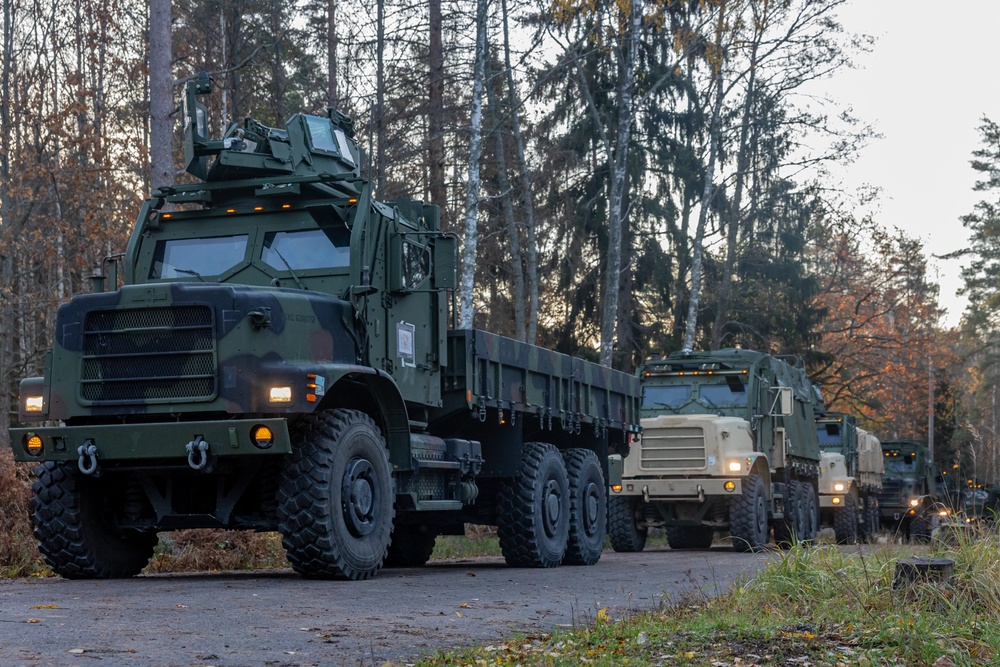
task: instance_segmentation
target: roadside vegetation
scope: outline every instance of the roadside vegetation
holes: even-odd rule
[[[657,610],[631,610],[619,615],[604,608],[579,621],[578,627],[549,634],[522,636],[508,642],[435,655],[415,663],[420,667],[467,665],[685,665],[715,667],[749,667],[755,665],[812,665],[816,667],[878,666],[947,667],[997,664],[1000,659],[1000,533],[994,528],[977,528],[929,547],[891,544],[852,548],[794,546],[752,580],[737,581],[727,595],[711,598],[695,590],[683,599],[670,600]],[[893,588],[896,560],[915,554],[945,557],[955,560],[954,576],[946,582],[925,582]]]

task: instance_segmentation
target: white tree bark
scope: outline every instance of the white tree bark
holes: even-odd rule
[[[631,0],[628,27],[622,50],[623,61],[619,86],[619,124],[613,152],[609,157],[611,169],[611,185],[608,212],[609,226],[607,263],[603,290],[600,353],[600,364],[607,366],[612,366],[614,345],[618,317],[620,278],[622,270],[622,241],[627,220],[625,184],[628,165],[628,148],[634,116],[633,94],[636,64],[638,57],[638,40],[641,28],[643,9],[642,0]]]
[[[150,182],[151,190],[155,191],[160,187],[173,185],[174,181],[172,112],[174,108],[173,91],[171,24],[171,0],[150,0],[149,8],[150,118],[150,145],[151,173]]]
[[[460,303],[459,326],[463,329],[473,328],[474,313],[473,296],[475,284],[475,267],[477,254],[478,232],[478,206],[480,187],[480,162],[482,151],[482,105],[486,52],[486,20],[487,0],[477,0],[477,32],[470,126],[470,152],[467,184],[460,289]]]

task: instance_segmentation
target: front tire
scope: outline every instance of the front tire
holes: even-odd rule
[[[293,451],[283,468],[279,481],[279,528],[289,561],[295,571],[309,578],[368,579],[374,576],[382,566],[389,546],[394,513],[393,506],[394,497],[390,464],[384,438],[374,420],[362,411],[333,408],[305,418],[293,436]]]
[[[590,450],[577,448],[566,450],[563,455],[568,476],[570,501],[569,514],[569,532],[567,549],[563,563],[571,565],[593,565],[600,560],[604,545],[604,537],[607,530],[607,486],[605,482],[601,465],[596,453]]]
[[[802,493],[803,523],[802,541],[807,545],[814,545],[819,529],[819,508],[818,495],[815,487],[810,482],[800,482],[800,488]]]
[[[834,510],[833,524],[836,542],[839,544],[856,544],[859,540],[857,503],[853,495],[849,495],[844,498],[844,504]]]
[[[648,528],[638,528],[637,515],[641,499],[637,496],[621,496],[615,495],[609,499],[609,536],[612,547],[618,553],[634,553],[643,551],[648,535]]]
[[[730,530],[733,546],[736,551],[744,552],[758,550],[766,545],[768,536],[767,505],[764,483],[758,475],[753,474],[743,479],[743,493],[730,501]]]
[[[505,485],[498,495],[497,527],[501,550],[508,565],[520,567],[556,567],[562,562],[567,552],[570,518],[570,494],[566,468],[561,455],[554,445],[543,443],[524,443],[520,469],[514,479]]]
[[[54,572],[68,579],[105,579],[130,577],[139,573],[148,562],[157,543],[156,533],[118,531],[106,520],[112,513],[103,506],[104,491],[100,480],[84,477],[78,470],[75,462],[61,462],[47,461],[35,469],[36,479],[33,484],[32,516],[35,536],[44,559]]]

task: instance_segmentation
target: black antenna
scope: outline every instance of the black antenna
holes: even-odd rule
[[[372,174],[374,157],[373,146],[374,122],[374,115],[375,111],[374,106],[370,104],[368,137],[369,141],[368,164],[368,179],[370,191],[374,191],[373,172]]]

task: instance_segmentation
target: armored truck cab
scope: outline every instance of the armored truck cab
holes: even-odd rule
[[[923,442],[908,441],[882,441],[881,446],[884,463],[883,487],[878,499],[880,510],[881,526],[916,541],[925,541],[930,538],[934,520],[933,514],[936,509],[936,479],[927,447]]]
[[[784,358],[747,350],[729,349],[710,352],[676,353],[663,360],[649,361],[639,372],[643,387],[641,437],[623,461],[622,486],[612,487],[609,534],[617,551],[641,551],[649,527],[664,526],[671,548],[703,548],[711,545],[715,533],[729,530],[735,550],[754,550],[767,543],[772,525],[778,542],[787,545],[795,538],[806,540],[814,538],[818,524],[817,486],[820,452],[813,420],[817,396],[798,359]]]
[[[882,488],[883,457],[879,441],[874,435],[858,427],[854,416],[838,413],[823,413],[816,418],[816,430],[822,453],[822,459],[819,492],[821,525],[833,527],[838,543],[847,544],[871,540],[879,528],[878,494]]]
[[[596,563],[605,536],[609,453],[627,453],[630,438],[638,432],[639,380],[633,376],[479,330],[449,329],[448,305],[456,280],[456,238],[440,229],[438,208],[414,201],[376,202],[361,172],[362,157],[349,120],[332,109],[327,116],[293,115],[282,130],[247,119],[216,141],[206,138],[206,110],[197,98],[212,89],[206,77],[187,84],[184,115],[187,170],[201,181],[162,189],[143,204],[124,255],[108,264],[106,291],[76,297],[59,309],[53,350],[48,354],[44,376],[21,381],[19,426],[10,432],[16,459],[38,463],[32,514],[41,552],[55,572],[74,579],[129,576],[138,573],[151,555],[158,531],[199,527],[280,531],[292,567],[307,577],[362,579],[374,576],[384,563],[410,566],[427,562],[437,534],[462,533],[464,523],[496,524],[506,561],[522,567]]]

